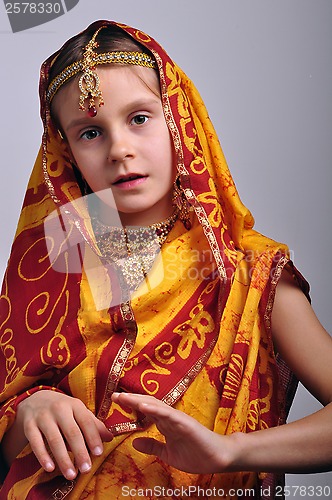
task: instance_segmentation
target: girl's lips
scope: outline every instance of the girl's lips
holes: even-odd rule
[[[147,176],[139,176],[141,177],[136,177],[132,178],[128,177],[128,179],[125,178],[121,180],[116,181],[113,185],[120,189],[124,190],[128,189],[132,189],[136,187],[147,180]]]

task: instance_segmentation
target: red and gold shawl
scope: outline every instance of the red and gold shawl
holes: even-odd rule
[[[151,457],[135,452],[131,440],[139,434],[155,436],[159,433],[153,425],[148,425],[141,416],[111,403],[111,395],[114,389],[152,395],[188,413],[217,433],[249,432],[275,426],[285,421],[288,371],[279,369],[271,340],[270,319],[276,285],[284,267],[289,261],[287,248],[253,231],[253,218],[240,200],[206,109],[193,84],[152,38],[138,30],[122,25],[118,25],[153,53],[158,65],[164,115],[173,140],[181,182],[192,209],[192,227],[187,231],[179,220],[173,228],[149,277],[149,286],[144,283],[131,300],[121,299],[117,280],[96,249],[89,220],[65,144],[56,132],[46,105],[45,93],[49,82],[49,69],[56,53],[42,65],[40,91],[44,131],[41,148],[29,182],[3,285],[0,301],[0,389],[1,393],[0,438],[13,423],[17,404],[31,393],[42,389],[57,390],[81,399],[117,435],[111,443],[106,443],[104,456],[94,459],[91,473],[80,476],[74,481],[66,481],[57,470],[52,473],[43,472],[28,445],[14,462],[0,491],[0,499],[101,498],[122,498],[123,486],[137,491],[139,496],[154,498],[159,491],[152,488],[165,488],[165,498],[172,498],[171,489],[194,487],[226,492],[254,488],[258,499],[263,476],[252,473],[201,475],[180,472]],[[55,213],[66,229],[62,243],[50,236],[45,223]],[[100,21],[87,28],[92,33],[106,21]],[[73,254],[80,257],[80,266],[71,266]],[[61,260],[60,273],[57,263]]]

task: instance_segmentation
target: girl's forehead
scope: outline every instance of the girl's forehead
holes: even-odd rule
[[[109,86],[113,85],[121,88],[122,83],[125,88],[131,87],[145,90],[160,98],[161,95],[158,75],[154,69],[136,66],[122,65],[109,65],[104,67],[97,67],[95,71],[98,75],[100,79],[100,89],[103,93],[103,87]],[[78,99],[81,92],[79,85],[80,77],[82,75],[77,75],[60,89],[54,97],[52,104],[52,108],[56,110],[59,101],[71,99]]]
[[[114,99],[116,99],[117,107],[133,100],[140,98],[149,94],[155,99],[161,100],[161,95],[159,81],[156,71],[150,68],[131,66],[110,65],[106,67],[99,67],[95,70],[99,78],[99,88],[103,96],[105,104],[102,108],[108,108],[108,104],[114,105]],[[54,97],[51,107],[53,118],[62,121],[63,114],[71,113],[76,115],[82,116],[82,112],[79,107],[81,91],[79,83],[81,75],[77,75],[60,89]],[[98,111],[98,98],[96,98],[96,106]],[[88,105],[88,97],[85,104]]]
[[[154,94],[158,93],[160,96],[160,85],[158,75],[154,69],[137,66],[125,65],[121,66],[117,65],[111,65],[107,67],[99,67],[95,69],[100,78],[110,81],[115,80],[121,83],[121,81],[133,86],[143,86],[151,90]]]

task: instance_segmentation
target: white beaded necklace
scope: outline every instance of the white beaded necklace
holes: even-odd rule
[[[131,291],[135,291],[151,269],[161,247],[166,240],[177,219],[178,215],[177,211],[164,221],[147,226],[130,226],[118,227],[105,225],[96,217],[92,217],[92,222],[97,244],[103,256],[110,262],[114,263],[121,271],[125,282]]]

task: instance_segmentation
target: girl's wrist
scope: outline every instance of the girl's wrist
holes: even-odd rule
[[[224,456],[224,468],[219,472],[229,472],[250,471],[254,470],[254,464],[251,464],[251,468],[248,459],[250,455],[250,450],[248,450],[247,441],[248,435],[244,433],[236,432],[227,436],[228,443],[227,450]]]
[[[216,473],[235,472],[246,470],[243,467],[245,460],[242,460],[246,454],[245,449],[245,444],[244,439],[246,435],[240,432],[236,432],[229,435],[219,435],[217,440],[221,442],[217,444],[218,450],[216,454],[216,470],[212,471]]]
[[[235,432],[229,435],[229,448],[230,450],[228,462],[227,472],[236,472],[246,470],[242,467],[245,465],[246,449],[245,442],[246,434],[239,432]]]

